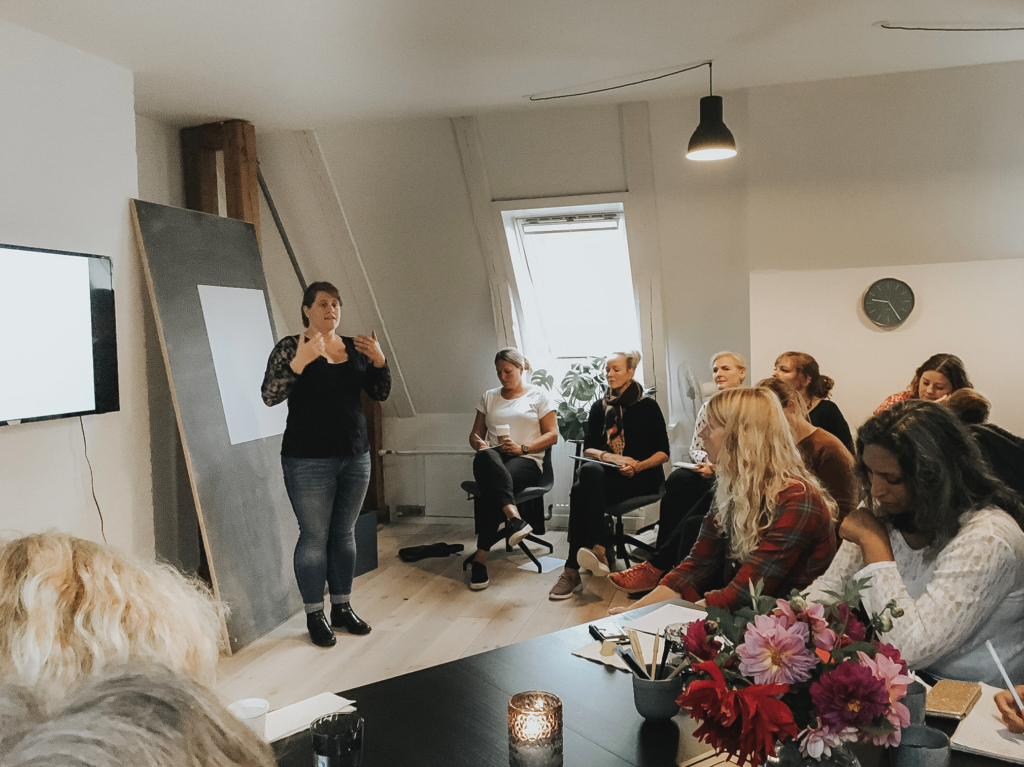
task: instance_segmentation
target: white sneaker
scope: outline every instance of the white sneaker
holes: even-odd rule
[[[595,552],[594,550],[586,548],[581,548],[577,554],[577,558],[581,568],[587,569],[596,577],[606,577],[610,574],[610,569],[607,561],[601,561],[604,556],[604,551]]]

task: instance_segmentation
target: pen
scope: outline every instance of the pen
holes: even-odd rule
[[[1024,714],[1024,705],[997,654],[989,639],[985,643],[1004,681],[1016,704],[1018,711]]]

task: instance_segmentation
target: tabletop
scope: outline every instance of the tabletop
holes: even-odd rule
[[[475,767],[508,764],[507,703],[512,694],[528,690],[543,690],[557,695],[563,703],[563,746],[565,767],[675,767],[709,749],[690,736],[696,724],[684,714],[662,723],[645,721],[634,709],[630,675],[570,654],[592,640],[586,624],[569,629],[338,693],[354,702],[365,721],[363,767],[382,767],[444,764],[448,767]],[[313,761],[308,730],[273,744],[280,767],[310,767]],[[863,767],[885,767],[890,763],[886,750],[870,746],[855,747]],[[990,767],[1000,762],[955,752],[953,764],[959,767]],[[657,609],[657,605],[628,612],[626,621]]]

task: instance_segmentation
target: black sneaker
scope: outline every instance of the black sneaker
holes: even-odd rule
[[[312,642],[316,645],[322,647],[331,647],[335,645],[337,640],[331,628],[322,609],[312,613],[307,613],[307,628]]]
[[[463,570],[471,568],[470,586],[471,590],[481,590],[486,589],[489,585],[488,575],[486,565],[480,563],[473,558],[465,559],[463,565]]]
[[[370,633],[371,627],[364,621],[355,614],[350,604],[332,604],[331,611],[331,627],[347,630],[348,633],[356,635],[364,635]]]
[[[532,532],[532,527],[519,517],[508,518],[506,523],[506,527],[510,532],[508,541],[510,546],[516,546],[527,536]]]

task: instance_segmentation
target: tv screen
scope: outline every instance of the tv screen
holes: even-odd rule
[[[119,399],[112,262],[108,257],[0,244],[0,380],[0,425],[114,411],[119,410]]]

